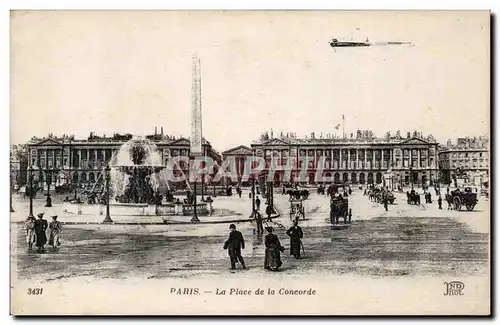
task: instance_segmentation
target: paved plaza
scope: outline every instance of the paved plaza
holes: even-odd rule
[[[281,255],[284,263],[280,274],[307,274],[310,270],[337,275],[386,276],[457,275],[487,274],[488,254],[489,201],[481,196],[474,212],[446,210],[446,203],[440,211],[436,202],[419,206],[406,205],[406,196],[402,193],[396,193],[396,202],[386,211],[381,204],[371,202],[357,189],[349,198],[353,213],[353,221],[349,229],[333,229],[328,220],[329,201],[327,196],[312,193],[309,199],[305,201],[306,220],[299,222],[304,231],[304,257],[298,261],[289,256],[289,240],[284,232],[290,225],[288,197],[275,193],[275,204],[281,215],[275,222],[276,233],[287,250]],[[50,248],[43,254],[27,250],[22,222],[28,213],[29,202],[19,197],[14,197],[14,207],[17,212],[12,213],[13,262],[17,264],[19,278],[36,278],[46,281],[77,277],[120,278],[136,277],[149,279],[229,273],[229,259],[223,245],[228,233],[228,224],[172,225],[150,225],[143,223],[132,225],[94,224],[63,224],[62,246],[55,252]],[[263,236],[255,234],[253,222],[241,222],[236,225],[244,236],[247,245],[243,253],[248,269],[235,271],[257,276],[268,272],[263,269],[264,253]],[[216,197],[214,208],[234,212],[224,218],[243,220],[247,219],[251,209],[251,201],[246,190],[241,197]],[[44,208],[42,200],[36,199],[34,213],[46,211],[46,219],[57,213],[61,222],[96,220],[97,216],[80,216],[63,213],[61,204],[55,199],[54,208]],[[120,216],[111,216],[116,222]]]

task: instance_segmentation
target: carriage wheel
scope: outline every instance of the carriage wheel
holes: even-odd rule
[[[476,204],[466,204],[466,208],[468,211],[472,211],[474,209],[475,205]]]
[[[453,201],[454,210],[460,211],[461,209],[461,199],[459,197],[455,197],[454,196]]]

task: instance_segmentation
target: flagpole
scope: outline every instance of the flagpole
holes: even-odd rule
[[[342,116],[343,120],[342,121],[343,135],[343,139],[345,139],[345,118],[343,114]]]

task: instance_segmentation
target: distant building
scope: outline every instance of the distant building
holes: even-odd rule
[[[94,182],[110,160],[123,144],[132,139],[132,134],[115,134],[109,137],[92,134],[86,139],[76,139],[72,136],[56,137],[52,135],[42,138],[34,138],[27,144],[29,155],[29,166],[33,166],[51,176],[53,183],[77,183],[82,184]],[[163,127],[161,133],[157,133],[147,136],[156,146],[165,166],[169,159],[176,156],[188,156],[190,151],[190,143],[189,139],[163,135]],[[220,163],[221,159],[220,154],[214,150],[209,142],[203,139],[202,144],[205,155]],[[185,174],[189,175],[189,165],[180,163]]]
[[[488,137],[472,137],[458,138],[456,144],[452,144],[451,140],[448,140],[446,146],[439,147],[439,166],[443,182],[448,184],[453,182],[457,178],[462,179],[467,183],[479,186],[489,181],[489,142]]]
[[[237,174],[238,176],[238,183],[242,183],[242,175],[244,174],[245,166],[247,158],[253,156],[253,151],[250,147],[243,145],[239,145],[239,146],[226,150],[221,153],[224,160],[231,158],[235,160]]]
[[[298,138],[292,133],[276,137],[267,133],[262,135],[261,139],[251,144],[251,148],[255,156],[265,157],[268,168],[274,160],[285,164],[287,157],[312,157],[307,169],[307,183],[315,184],[315,175],[320,157],[324,157],[325,161],[324,176],[333,178],[333,183],[368,184],[384,184],[388,174],[392,183],[385,185],[394,187],[398,184],[414,185],[431,184],[437,180],[438,173],[437,154],[438,143],[432,135],[424,137],[421,133],[414,131],[412,135],[409,131],[403,138],[398,131],[394,136],[388,132],[383,138],[377,138],[370,130],[358,130],[355,135],[351,133],[350,137],[339,138],[329,135],[317,137],[313,132],[310,137]],[[282,183],[284,171],[276,171],[274,178],[275,183]],[[297,175],[292,173],[292,182],[297,179]]]

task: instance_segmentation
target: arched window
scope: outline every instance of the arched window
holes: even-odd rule
[[[339,173],[335,173],[334,176],[334,183],[336,183],[336,184],[340,183],[340,175]]]
[[[343,181],[344,183],[348,182],[348,173],[343,173]]]
[[[376,175],[376,184],[378,184],[382,183],[382,174],[379,172],[377,172]]]
[[[368,174],[368,184],[373,184],[373,174],[374,173],[370,172]]]
[[[365,184],[365,173],[360,173],[359,179],[359,183],[361,184]]]
[[[87,177],[86,173],[82,173],[81,176],[81,180],[82,182],[86,182],[87,181]]]
[[[358,183],[357,182],[357,180],[356,173],[352,172],[354,173],[351,173],[351,182],[354,184]]]
[[[90,172],[89,175],[89,181],[91,182],[95,182],[95,176],[93,172]]]

